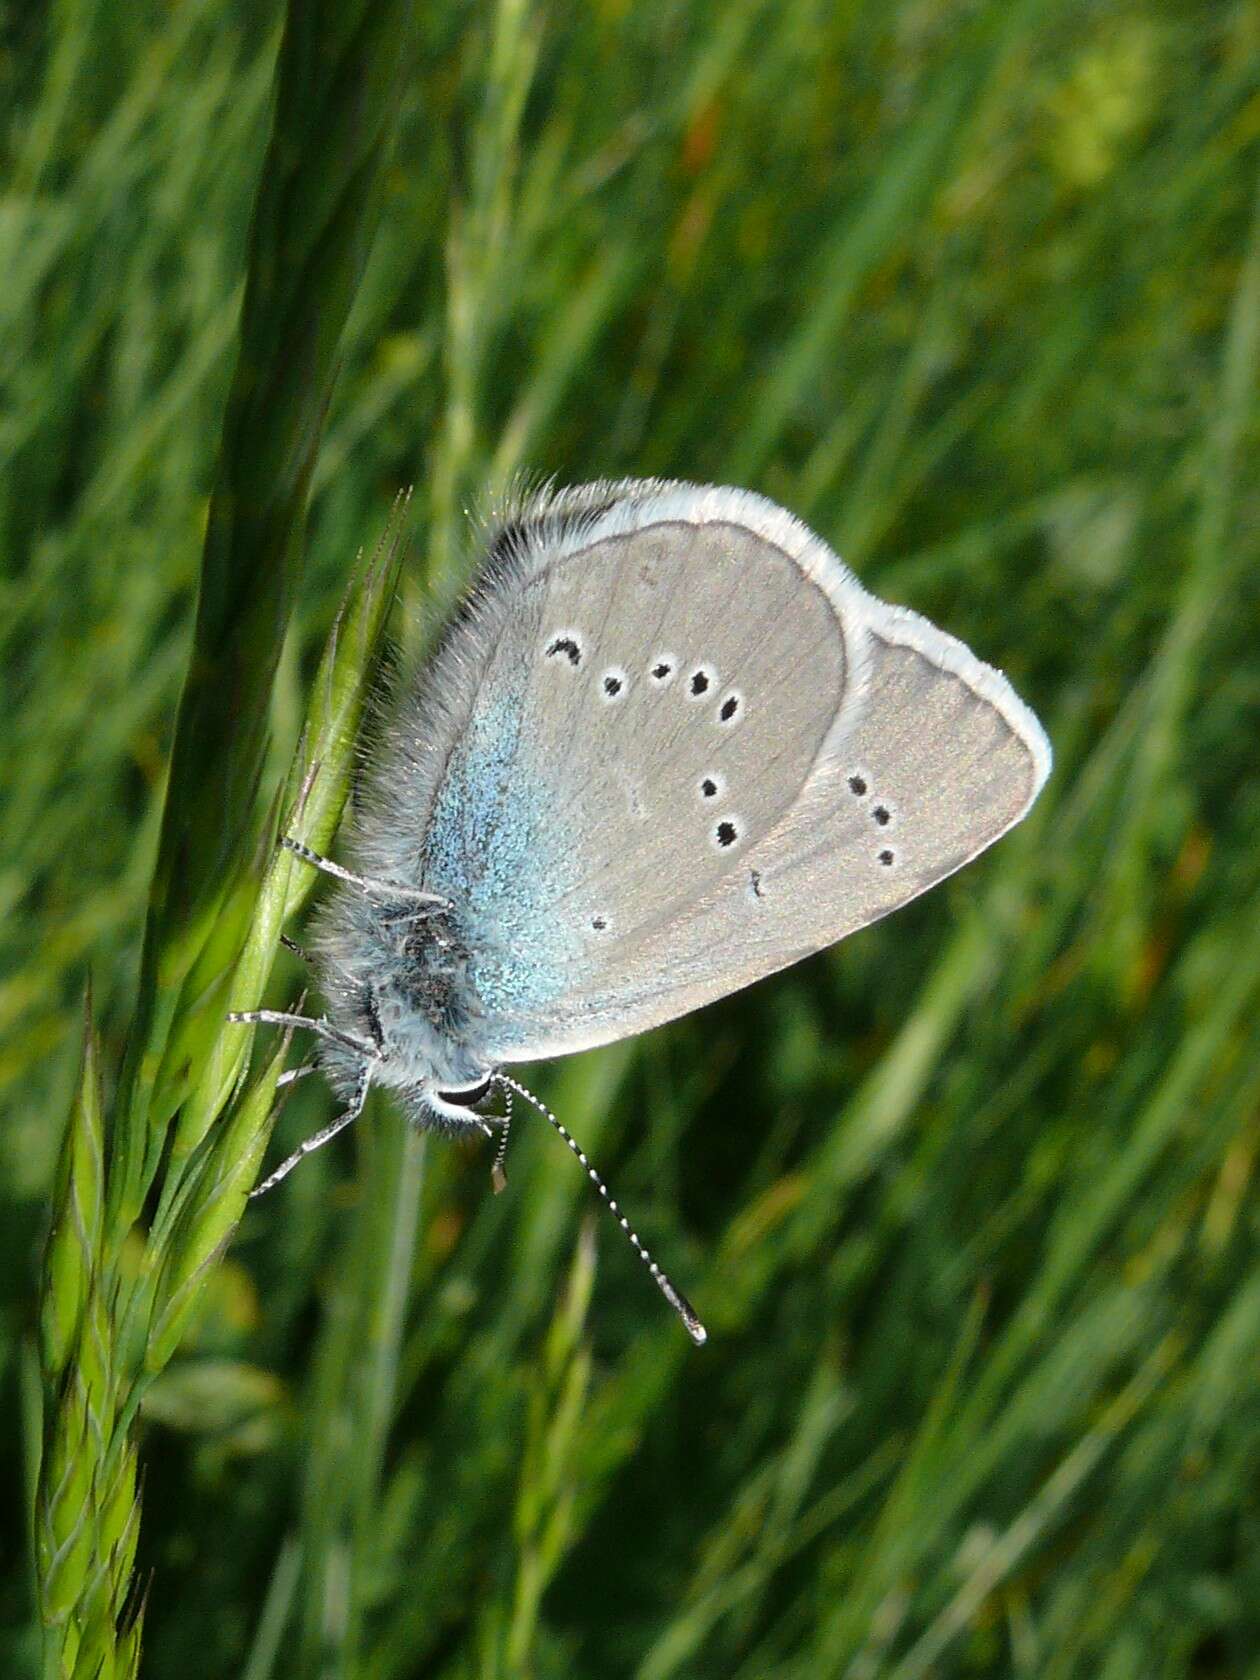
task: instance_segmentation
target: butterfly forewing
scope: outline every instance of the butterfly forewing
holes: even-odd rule
[[[666,521],[641,531],[612,535],[544,563],[520,583],[482,674],[471,712],[437,791],[426,846],[425,885],[461,903],[468,918],[472,978],[496,1040],[533,1033],[560,1008],[602,991],[628,952],[660,926],[682,921],[796,804],[846,698],[844,637],[828,598],[774,545],[737,524]]]

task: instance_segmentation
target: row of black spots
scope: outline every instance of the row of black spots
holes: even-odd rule
[[[545,646],[544,657],[565,661],[573,669],[581,667],[584,655],[581,639],[575,631],[562,631],[555,634]],[[684,690],[689,701],[702,701],[717,685],[717,672],[710,664],[701,662],[687,676]],[[600,676],[600,692],[607,701],[615,701],[624,698],[629,688],[629,676],[620,667],[611,667]],[[679,663],[672,654],[657,655],[648,670],[649,679],[656,688],[668,687],[677,676]],[[730,690],[721,701],[717,713],[718,724],[731,725],[741,715],[744,697],[736,690]]]
[[[701,701],[716,686],[717,672],[711,664],[703,661],[686,675],[683,692],[690,701]],[[673,655],[664,654],[656,657],[649,667],[649,676],[655,685],[662,688],[670,685],[677,677],[680,663]]]
[[[870,780],[866,773],[860,770],[855,770],[848,776],[848,786],[852,794],[859,799],[865,799],[870,792]],[[887,803],[877,800],[872,805],[869,813],[872,821],[878,828],[883,829],[888,827],[892,821],[893,814]],[[890,848],[885,847],[876,854],[878,863],[884,867],[892,867],[896,861],[896,853]]]
[[[610,700],[622,696],[628,688],[629,680],[625,672],[618,668],[611,668],[602,677],[602,690]],[[699,668],[692,674],[687,686],[688,699],[701,699],[712,684],[712,679],[706,668]],[[735,720],[742,705],[742,696],[733,691],[725,698],[718,711],[718,719],[721,724],[730,724]],[[654,678],[656,672],[666,668],[662,662],[653,667],[649,675]]]
[[[686,686],[687,698],[692,701],[703,701],[717,686],[717,673],[711,665],[701,664],[689,676]],[[719,725],[728,726],[735,722],[743,709],[743,695],[731,688],[723,697],[718,706],[716,715]]]
[[[718,674],[711,664],[703,661],[687,675],[684,687],[687,699],[700,702],[717,687]],[[656,687],[667,687],[678,675],[679,662],[672,654],[657,655],[649,667],[649,678]],[[735,720],[743,704],[742,697],[737,691],[730,691],[719,706],[718,720],[727,725]]]
[[[711,838],[716,849],[725,850],[736,844],[741,836],[742,825],[739,818],[731,816],[723,818],[714,825]],[[719,771],[713,771],[701,777],[695,787],[701,802],[705,804],[724,796],[727,786],[725,778]]]
[[[574,631],[558,632],[545,646],[544,655],[547,659],[564,661],[573,669],[580,668],[583,658],[583,649],[580,638]],[[630,683],[627,674],[621,667],[611,666],[600,675],[598,692],[605,703],[614,704],[625,698]]]

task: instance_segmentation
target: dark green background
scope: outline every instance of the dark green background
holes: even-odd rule
[[[538,1076],[712,1330],[697,1354],[604,1220],[590,1280],[582,1177],[542,1125],[517,1127],[507,1196],[489,1196],[486,1153],[435,1142],[390,1187],[372,1173],[394,1124],[383,1108],[249,1214],[192,1338],[152,1392],[143,1450],[150,1676],[407,1676],[1080,1677],[1260,1675],[1260,1299],[1254,1181],[1260,1138],[1260,614],[1255,357],[1260,321],[1260,14],[1252,4],[1024,0],[503,5],[421,7],[396,158],[316,471],[306,587],[274,707],[277,774],[292,744],[306,676],[359,545],[375,538],[397,485],[416,482],[407,639],[423,640],[467,568],[464,512],[516,473],[673,475],[753,486],[805,516],[878,592],[932,615],[1009,673],[1053,736],[1057,771],[1030,820],[989,857],[891,921],[699,1018]],[[61,3],[0,13],[0,799],[0,1673],[37,1672],[25,1521],[39,1421],[33,1311],[47,1191],[75,1070],[80,986],[91,964],[112,1068],[125,1033],[272,82],[279,15],[254,5]],[[373,1497],[346,1500],[338,1470],[365,1414],[395,1418]],[[375,1359],[365,1304],[387,1298],[403,1317],[398,1358]],[[291,1143],[327,1112],[314,1081],[287,1108],[278,1136]],[[564,1284],[575,1264],[593,1292],[580,1336]]]

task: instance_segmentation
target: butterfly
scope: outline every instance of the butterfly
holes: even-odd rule
[[[343,867],[290,840],[291,850],[338,880],[316,922],[314,963],[328,1006],[323,1018],[253,1010],[233,1018],[310,1027],[345,1111],[279,1166],[260,1191],[360,1114],[370,1086],[390,1089],[417,1125],[457,1132],[503,1126],[494,1172],[499,1185],[514,1094],[536,1105],[572,1148],[696,1341],[705,1337],[694,1311],[648,1254],[587,1158],[555,1116],[505,1068],[617,1041],[683,1015],[818,951],[908,902],[979,854],[1025,816],[1049,773],[1052,752],[1039,722],[1002,675],[923,617],[873,597],[820,538],[786,510],[749,491],[658,480],[618,480],[522,496],[491,523],[479,576],[424,672],[400,694],[368,767]],[[507,1119],[493,1122],[476,1109],[496,1089],[506,1096]]]

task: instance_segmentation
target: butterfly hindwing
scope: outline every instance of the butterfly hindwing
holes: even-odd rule
[[[740,524],[665,519],[646,528],[598,535],[575,553],[551,557],[515,583],[512,607],[486,661],[468,717],[436,791],[425,841],[424,885],[466,907],[472,980],[493,1035],[550,1018],[558,999],[579,997],[622,969],[622,956],[661,924],[683,919],[793,807],[826,740],[850,682],[843,637],[824,591],[806,583],[783,552]]]
[[[656,923],[618,957],[618,970],[599,977],[578,996],[564,997],[551,1017],[523,1021],[494,1048],[505,1057],[527,1059],[536,1043],[549,1055],[645,1030],[787,966],[890,913],[962,866],[1018,821],[1036,795],[1047,760],[993,699],[898,635],[933,628],[906,620],[870,640],[862,704],[849,729],[820,759],[794,807],[710,891],[680,914]],[[991,691],[995,673],[988,672],[981,682]]]

